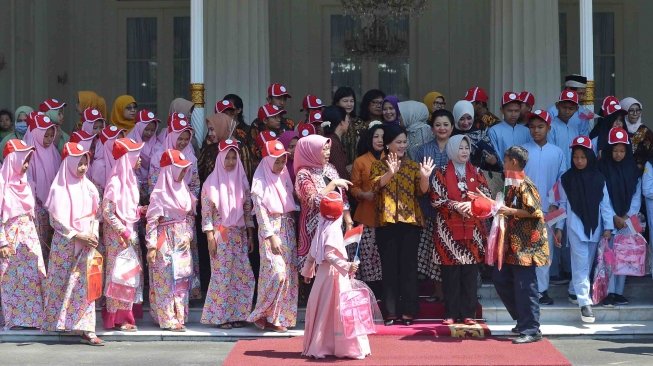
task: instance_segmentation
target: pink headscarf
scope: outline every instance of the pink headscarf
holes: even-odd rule
[[[0,170],[0,205],[1,219],[3,224],[12,218],[25,214],[27,214],[33,217],[34,213],[35,199],[30,186],[27,181],[27,176],[22,171],[23,164],[34,151],[28,150],[26,151],[15,151],[7,155]]]
[[[345,254],[344,241],[342,230],[342,222],[343,218],[342,214],[337,220],[330,220],[320,215],[318,221],[318,225],[314,236],[312,240],[309,253],[315,260],[316,264],[321,264],[325,259],[326,246],[330,246],[341,252],[343,254]]]
[[[113,202],[116,207],[116,214],[128,228],[132,224],[136,223],[140,218],[138,211],[138,207],[140,196],[138,182],[134,171],[134,167],[138,160],[141,149],[133,151],[129,151],[118,159],[107,182],[104,193],[104,199]]]
[[[156,127],[153,135],[146,141],[143,140],[143,132],[150,123],[154,123],[158,128],[158,122],[155,120],[145,122],[141,121],[137,122],[134,128],[125,136],[132,139],[138,143],[144,142],[144,146],[140,152],[141,162],[141,167],[136,173],[140,180],[143,181],[147,180],[149,173],[151,163],[157,144]]]
[[[52,143],[47,148],[43,146],[43,142],[45,134],[50,128],[54,128],[56,133],[56,126],[53,125],[46,129],[34,128],[31,132],[31,138],[35,151],[28,168],[28,180],[34,192],[35,198],[42,203],[46,201],[50,187],[54,180],[61,163],[61,156],[57,150],[56,144]]]
[[[96,143],[96,150],[90,172],[90,177],[93,182],[104,189],[111,174],[113,168],[116,162],[112,154],[113,146],[119,135],[118,133],[115,137],[109,138],[102,144],[101,139],[97,140],[101,143]]]
[[[167,217],[176,220],[184,220],[187,215],[195,209],[196,199],[191,193],[187,185],[184,180],[177,182],[177,179],[184,169],[189,169],[190,166],[183,168],[173,165],[169,165],[162,168],[159,177],[153,190],[150,196],[150,202],[148,206],[147,217]],[[189,175],[187,170],[186,175]]]
[[[281,173],[275,174],[272,170],[274,164],[277,158],[270,156],[265,156],[259,164],[253,176],[253,180],[251,192],[261,198],[262,204],[269,213],[279,214],[291,212],[296,210],[296,206],[293,195],[294,189],[288,170],[285,165]]]
[[[93,130],[95,122],[98,122],[96,121],[90,121],[87,120],[83,121],[81,129],[91,135],[94,135]],[[106,124],[104,120],[102,120],[103,122],[103,129],[106,125]]]
[[[66,157],[61,165],[54,181],[49,191],[49,193],[45,206],[52,217],[66,227],[81,233],[90,233],[92,229],[92,225],[99,206],[99,199],[96,187],[93,184],[85,175],[80,178],[77,174],[77,166],[84,155],[89,159],[88,152],[80,156],[70,156]]]
[[[309,135],[298,140],[294,153],[294,167],[295,175],[302,168],[321,168],[325,165],[322,160],[322,150],[325,145],[330,142],[330,139],[319,135]]]
[[[245,190],[249,190],[249,184],[237,150],[232,147],[219,152],[216,158],[215,167],[204,183],[202,189],[202,196],[207,196],[211,202],[213,202],[220,214],[224,227],[232,227],[237,226],[241,227],[245,225],[244,214]],[[228,152],[233,150],[236,154],[236,166],[234,170],[230,171],[225,171],[224,164]]]
[[[181,134],[186,131],[190,131],[190,137],[189,142],[182,152],[185,157],[185,159],[191,162],[193,166],[197,166],[197,159],[191,143],[193,138],[193,131],[191,127],[175,132],[168,132],[165,138],[165,143],[158,150],[154,155],[154,159],[150,160],[150,166],[160,167],[160,160],[165,150],[172,149],[177,150],[176,147],[177,141]],[[184,181],[189,185],[192,178],[192,176],[189,171],[184,177]]]

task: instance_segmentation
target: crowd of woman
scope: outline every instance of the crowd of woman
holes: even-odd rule
[[[364,224],[360,244],[347,247],[344,262],[330,263],[366,282],[383,302],[385,324],[411,324],[418,313],[418,273],[441,285],[435,287],[436,296],[445,298],[445,323],[475,324],[476,294],[479,265],[484,261],[488,222],[473,215],[471,208],[473,193],[491,196],[501,189],[505,147],[539,141],[529,121],[543,120],[553,136],[551,117],[529,113],[533,106],[527,94],[507,93],[502,102],[503,122],[487,112],[487,98],[481,88],[473,88],[448,111],[444,95],[432,91],[421,101],[402,101],[377,89],[366,92],[359,105],[351,87],[339,87],[328,106],[315,96],[307,94],[302,103],[305,119],[296,124],[285,116],[289,93],[282,84],[271,84],[255,121],[248,125],[243,118],[243,100],[233,93],[225,96],[206,120],[207,136],[196,137],[192,123],[193,103],[179,98],[172,102],[165,123],[126,94],[116,99],[108,119],[105,100],[93,92],[79,92],[77,106],[79,122],[70,137],[62,129],[66,104],[55,99],[44,100],[36,111],[26,105],[16,109],[13,126],[0,111],[2,166],[0,170],[0,293],[6,329],[40,328],[45,330],[79,332],[85,344],[102,345],[95,333],[95,307],[102,306],[102,326],[127,332],[137,331],[136,320],[142,316],[142,300],[149,299],[151,317],[163,330],[185,331],[190,301],[205,298],[201,322],[227,329],[252,323],[258,328],[283,333],[297,324],[297,303],[306,301],[309,285],[299,282],[299,274],[309,277],[315,274],[314,264],[330,258],[313,250],[315,245],[328,246],[321,234],[326,228],[321,208],[326,197],[341,201],[340,233]],[[562,143],[564,167],[554,181],[561,180],[568,199],[541,205],[566,205],[573,214],[568,239],[596,244],[596,233],[624,227],[626,218],[640,210],[640,196],[653,197],[653,168],[650,164],[653,135],[641,122],[642,103],[626,97],[617,112],[610,103],[588,139],[569,152],[570,140]],[[623,277],[611,281],[611,300],[623,298]],[[574,279],[569,294],[586,295],[587,279]],[[493,129],[506,122],[513,131],[497,140]],[[556,106],[563,121],[567,99],[561,97]],[[623,136],[615,138],[615,128],[625,128]],[[594,152],[600,152],[599,165],[594,164]]]

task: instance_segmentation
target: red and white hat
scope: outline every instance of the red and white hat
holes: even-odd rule
[[[93,122],[100,120],[104,120],[104,118],[101,113],[98,109],[92,108],[88,107],[90,108],[86,108],[83,112],[83,115],[84,121]]]
[[[495,201],[487,197],[482,196],[478,195],[478,196],[475,195],[471,202],[471,212],[473,217],[482,219],[487,218],[493,215],[493,209],[495,205]]]
[[[618,111],[622,111],[622,108],[618,99],[614,96],[609,96],[605,97],[602,103],[602,107],[601,107],[604,116],[608,116]]]
[[[83,130],[78,130],[80,131],[75,131],[71,136],[69,141],[71,142],[78,143],[82,141],[86,141],[91,140],[97,135],[91,134]]]
[[[311,112],[309,114],[308,123],[321,123],[323,120],[323,115],[321,110],[317,109],[315,110],[311,110]]]
[[[471,102],[487,102],[489,98],[486,92],[483,88],[477,86],[469,89],[466,93],[464,99]]]
[[[267,130],[260,132],[256,137],[255,142],[262,150],[266,142],[270,141],[275,140],[278,138],[275,132],[268,130]]]
[[[273,97],[286,96],[290,98],[291,96],[288,92],[286,87],[283,85],[279,83],[274,83],[269,86],[267,90],[267,94],[269,97]]]
[[[259,120],[263,121],[264,119],[285,113],[286,111],[273,104],[266,104],[262,106],[261,106],[258,111],[258,116]]]
[[[168,127],[168,132],[181,132],[186,130],[190,130],[192,132],[193,128],[188,120],[182,117],[179,117],[179,115],[184,115],[179,113],[176,117],[174,113],[170,119]]]
[[[524,103],[528,104],[531,108],[534,106],[535,102],[535,98],[533,94],[527,91],[522,91],[519,95],[519,100]]]
[[[565,101],[569,101],[574,103],[575,104],[579,104],[579,99],[578,95],[575,91],[571,90],[563,90],[560,95],[559,100],[559,102]]]
[[[320,204],[320,214],[325,218],[331,220],[335,220],[339,218],[343,213],[344,205],[342,197],[339,193],[335,191],[331,191],[321,199]]]
[[[177,150],[173,149],[166,149],[162,155],[160,162],[160,167],[162,168],[171,165],[181,168],[185,168],[191,165],[192,163],[186,159],[183,153]]]
[[[42,102],[39,106],[39,111],[44,112],[46,112],[50,110],[56,110],[62,108],[66,106],[66,102],[60,102],[60,101],[56,99],[50,98]]]
[[[621,143],[622,144],[630,144],[627,131],[625,129],[618,127],[614,127],[616,128],[612,128],[609,132],[608,140],[608,144],[612,145]]]
[[[159,123],[161,121],[156,117],[155,113],[150,111],[146,109],[141,109],[137,114],[135,119],[137,123],[140,122],[144,123],[155,122]]]
[[[218,145],[218,150],[221,152],[226,150],[230,148],[234,148],[239,151],[240,149],[237,141],[232,139],[227,139],[225,140],[221,140]]]
[[[226,110],[231,109],[235,110],[236,108],[234,104],[229,100],[224,99],[226,100],[221,100],[216,102],[215,107],[214,109],[215,113],[224,113]]]
[[[299,125],[297,130],[299,138],[305,137],[310,135],[314,135],[317,134],[317,130],[316,125],[314,125],[310,123],[303,123]]]
[[[139,151],[144,145],[144,143],[138,143],[130,138],[121,138],[115,141],[112,151],[113,158],[117,160],[128,152]]]
[[[501,105],[504,106],[509,103],[514,102],[516,102],[521,103],[521,99],[520,101],[519,96],[516,92],[508,91],[503,94],[502,98]]]
[[[62,159],[64,159],[69,156],[76,157],[78,157],[88,153],[88,151],[85,151],[83,146],[81,144],[73,142],[68,142],[64,144],[64,145],[62,153]]]
[[[549,113],[548,112],[543,110],[538,109],[529,114],[529,119],[538,118],[544,121],[549,125],[551,125],[552,121],[552,119]]]
[[[34,129],[35,127],[35,116],[40,115],[44,115],[44,113],[39,111],[33,111],[29,113],[28,112],[26,120],[28,127],[30,131]]]
[[[19,139],[10,139],[6,144],[3,150],[3,157],[5,157],[12,152],[31,151],[35,150],[36,149],[32,146],[26,145],[25,142]]]
[[[588,149],[592,149],[593,147],[591,140],[588,136],[580,135],[582,136],[577,136],[572,142],[570,145],[570,149],[571,148],[578,146],[583,147]]]
[[[262,157],[270,156],[276,158],[280,157],[284,155],[289,154],[285,149],[283,145],[280,141],[276,140],[267,141],[262,149],[261,148]]]
[[[56,126],[51,120],[50,118],[43,114],[36,114],[35,116],[34,114],[32,121],[32,125],[30,126],[30,130],[37,129],[45,130],[53,126]]]
[[[116,138],[121,132],[126,133],[125,129],[118,128],[117,126],[111,125],[112,126],[107,126],[103,128],[100,134],[100,141],[104,144],[107,140]]]
[[[307,110],[316,109],[324,107],[324,105],[321,99],[314,95],[309,94],[304,97],[304,98],[302,102],[302,110]]]
[[[170,126],[173,120],[188,120],[188,118],[189,116],[184,115],[186,114],[176,112],[172,112],[174,113],[168,115],[167,122],[168,126]]]

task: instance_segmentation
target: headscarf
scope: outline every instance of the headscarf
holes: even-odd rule
[[[153,167],[160,168],[160,160],[165,150],[170,149],[178,150],[176,148],[177,141],[181,134],[186,131],[190,131],[190,139],[188,145],[181,151],[184,155],[186,160],[190,161],[194,166],[198,163],[191,142],[193,138],[193,131],[191,127],[188,127],[184,129],[176,132],[169,132],[166,134],[164,142],[154,154],[150,162],[150,169]],[[192,178],[192,175],[189,171],[184,177],[184,181],[189,185]]]
[[[466,114],[469,114],[473,121],[475,116],[474,112],[474,108],[471,102],[464,100],[459,100],[454,106],[452,113],[454,117],[454,124],[455,128],[463,132],[467,132],[473,130],[473,123],[471,128],[464,131],[460,129],[460,125],[459,122],[460,118]]]
[[[632,149],[632,145],[626,143],[626,153],[624,159],[617,163],[613,158],[612,153],[616,143],[605,147],[602,151],[598,165],[601,172],[605,176],[605,180],[612,205],[615,212],[618,216],[623,216],[628,213],[639,178],[640,173],[633,155]]]
[[[409,151],[415,147],[420,146],[433,140],[434,138],[431,128],[428,124],[429,113],[427,107],[422,103],[410,100],[398,103],[407,133]]]
[[[113,156],[112,152],[114,143],[118,139],[119,133],[115,137],[109,138],[102,144],[101,139],[97,140],[101,143],[96,143],[96,150],[93,163],[91,167],[89,176],[92,181],[100,187],[104,189],[110,177],[116,161]]]
[[[632,97],[626,97],[619,102],[623,110],[627,112],[633,104],[638,104],[642,110],[643,108],[642,104],[636,99]],[[629,133],[634,134],[639,128],[642,124],[642,117],[641,112],[638,120],[634,123],[630,123],[626,117],[625,124]]]
[[[169,116],[176,112],[177,113],[182,113],[190,119],[192,109],[194,105],[192,102],[182,98],[175,98],[171,103],[169,109]]]
[[[315,234],[312,239],[309,251],[310,255],[315,259],[315,263],[319,265],[326,260],[325,252],[328,246],[332,247],[343,253],[344,240],[342,230],[343,215],[341,214],[337,219],[333,220],[326,218],[320,214],[318,218],[318,223]]]
[[[66,227],[82,233],[90,233],[92,229],[96,213],[99,207],[99,199],[96,188],[90,180],[85,175],[79,179],[77,172],[78,165],[83,156],[89,158],[87,153],[80,156],[69,156],[64,159],[56,175],[56,177],[49,191],[45,205],[52,217]]]
[[[94,125],[96,121],[87,121],[83,118],[81,129],[89,134],[94,135],[93,131]],[[104,115],[102,115],[103,119],[102,120],[103,124],[102,129],[107,126],[106,125],[106,120],[104,119]]]
[[[47,131],[51,128],[55,128],[55,136],[57,127],[53,125],[46,129],[34,128],[30,133],[32,142],[26,144],[35,146],[35,151],[30,162],[28,170],[28,179],[34,191],[36,199],[43,203],[46,201],[50,187],[53,182],[61,164],[61,157],[54,142],[50,144],[47,148],[43,146],[44,137]]]
[[[605,184],[605,176],[598,170],[596,157],[593,150],[582,147],[573,147],[572,154],[571,168],[561,176],[561,182],[572,210],[579,218],[583,224],[584,232],[588,237],[598,226],[599,207],[603,197],[603,188]],[[585,155],[587,159],[587,164],[586,168],[581,170],[577,169],[573,162],[573,154],[577,149],[582,151]]]
[[[395,119],[394,121],[385,121],[384,119],[384,123],[399,124],[400,122],[401,113],[398,106],[398,99],[395,95],[390,95],[385,97],[382,104],[383,109],[383,105],[387,102],[391,104],[395,110],[396,114]]]
[[[93,91],[78,91],[79,108],[83,111],[87,108],[95,108],[100,110],[100,97]],[[80,122],[84,122],[84,118],[83,113],[80,119]],[[87,132],[91,133],[90,131]]]
[[[123,223],[128,228],[140,219],[138,208],[140,198],[138,181],[135,174],[134,169],[139,157],[141,149],[133,151],[129,151],[119,158],[113,167],[110,178],[108,177],[103,199],[111,201],[115,204],[116,214]]]
[[[293,139],[299,139],[297,132],[293,130],[289,130],[284,132],[280,135],[279,140],[284,146],[285,150],[288,151],[290,143]],[[288,172],[292,182],[296,181],[295,180],[295,172],[293,166],[294,157],[288,154],[286,165]]]
[[[251,192],[261,198],[262,204],[269,213],[277,214],[281,214],[295,211],[296,207],[293,195],[294,190],[292,181],[287,168],[285,166],[279,174],[275,174],[272,170],[277,158],[270,156],[266,156],[260,162],[254,174],[253,179]]]
[[[467,136],[463,134],[451,136],[445,147],[448,158],[452,162],[459,177],[465,177],[466,169],[466,161],[462,161],[459,157],[459,150],[463,139],[467,141],[470,148],[470,156],[471,154],[471,139]]]
[[[144,143],[144,147],[140,150],[141,166],[136,173],[141,181],[146,180],[149,174],[151,162],[157,147],[157,139],[156,132],[159,124],[156,120],[146,122],[140,121],[135,124],[134,129],[128,133],[126,137],[130,138],[138,143]],[[150,123],[154,123],[156,126],[153,135],[146,141],[144,141],[142,136],[144,131]]]
[[[3,164],[0,168],[0,203],[1,221],[3,225],[10,219],[25,214],[34,216],[35,199],[31,188],[27,180],[27,175],[21,171],[24,163],[34,151],[28,150],[26,151],[14,151],[6,156]]]
[[[197,199],[191,194],[190,190],[184,180],[178,182],[177,179],[184,169],[188,169],[191,167],[182,168],[172,164],[162,168],[158,179],[149,198],[150,200],[147,212],[147,217],[166,217],[177,220],[183,220],[190,213],[194,210]],[[188,175],[188,170],[185,175]]]
[[[330,139],[327,138],[320,135],[309,135],[298,140],[294,153],[294,157],[293,166],[295,174],[302,168],[320,168],[324,167],[322,152],[323,147],[328,143],[330,143]]]
[[[241,227],[245,225],[244,211],[245,195],[246,190],[250,189],[237,149],[232,147],[219,152],[216,158],[215,167],[204,183],[202,189],[202,196],[207,197],[213,203],[220,214],[223,225],[227,227]],[[226,171],[224,164],[226,158],[229,151],[234,151],[236,154],[236,167],[231,171]]]
[[[98,106],[97,108],[100,112],[102,116],[106,118],[108,116],[107,111],[107,106],[106,101],[102,96],[98,96]]]
[[[428,109],[429,113],[433,113],[435,109],[434,109],[433,105],[436,99],[439,98],[445,99],[443,94],[439,92],[435,91],[431,91],[425,95],[423,99],[424,103]]]
[[[16,137],[23,137],[27,129],[27,121],[20,122],[19,119],[20,114],[30,115],[29,113],[33,112],[33,108],[29,106],[21,106],[16,109],[14,116],[15,120],[14,123],[14,128]]]
[[[133,128],[135,124],[135,120],[129,120],[124,117],[124,109],[129,105],[137,101],[130,95],[121,95],[115,99],[112,110],[110,119],[111,123],[119,128],[129,131]]]
[[[613,127],[614,122],[616,121],[620,114],[620,112],[616,112],[604,117],[599,117],[596,124],[592,130],[590,134],[590,138],[597,138],[597,144],[596,142],[597,151],[600,151],[604,149],[608,146],[608,142],[609,132]],[[624,125],[628,125],[628,122],[624,122]]]
[[[207,126],[214,129],[216,136],[218,141],[222,141],[227,139],[231,137],[236,126],[237,122],[233,118],[226,114],[222,113],[216,113],[206,118],[206,122]]]

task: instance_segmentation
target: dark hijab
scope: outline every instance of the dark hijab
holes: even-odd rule
[[[620,144],[615,144],[611,145],[607,145],[602,151],[599,163],[599,169],[606,178],[606,183],[611,202],[615,213],[619,216],[624,216],[630,208],[631,203],[638,181],[640,172],[636,164],[630,144],[623,144],[626,148],[626,153],[624,159],[619,162],[614,161],[612,153],[615,146]]]
[[[592,130],[590,134],[590,140],[598,136],[597,143],[597,151],[603,151],[608,145],[608,141],[609,131],[614,127],[613,125],[614,123],[620,115],[624,115],[620,112],[616,112],[612,114],[605,117],[600,117]],[[624,123],[624,129],[625,127],[625,121]]]
[[[584,147],[576,146],[572,148],[572,155],[571,168],[561,176],[561,182],[564,189],[572,210],[580,219],[583,225],[585,234],[589,237],[592,232],[598,227],[599,209],[600,204],[603,198],[603,188],[605,184],[605,178],[598,168],[597,164],[597,160],[593,150]],[[577,150],[582,151],[587,159],[587,166],[581,170],[576,167],[573,162],[573,155]]]

